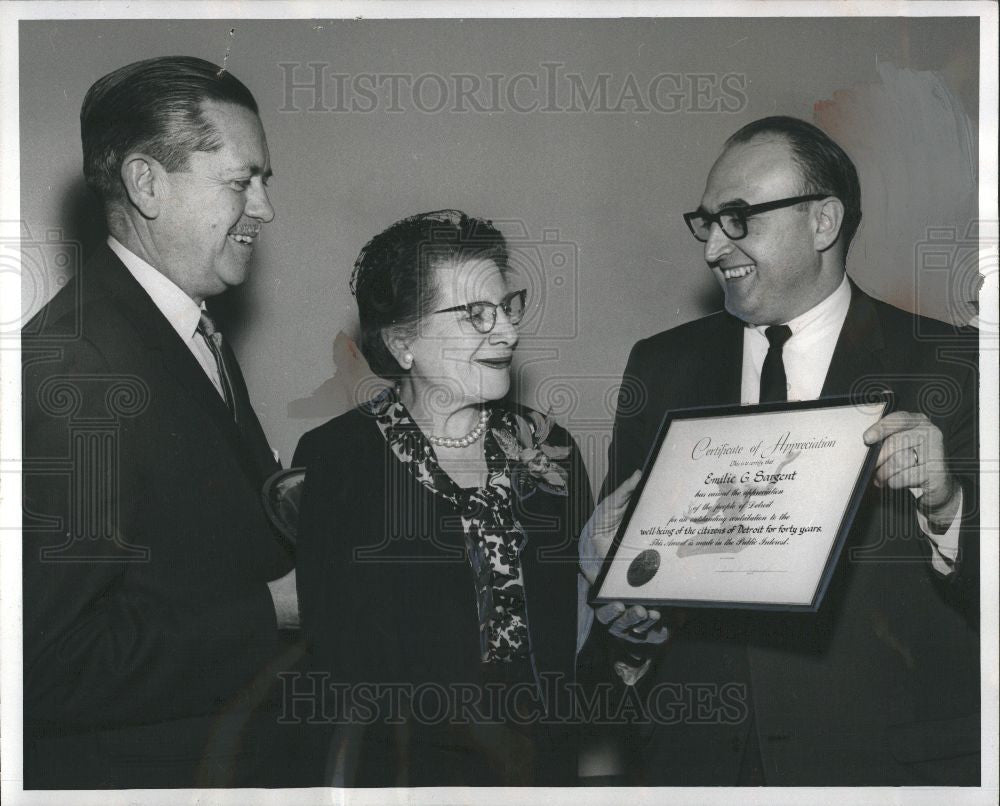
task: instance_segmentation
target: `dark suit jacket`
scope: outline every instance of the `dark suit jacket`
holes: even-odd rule
[[[411,694],[422,686],[440,686],[454,696],[463,691],[482,700],[479,713],[493,714],[503,722],[504,710],[489,711],[479,655],[478,622],[473,575],[466,558],[459,510],[421,484],[390,450],[373,417],[358,408],[302,436],[293,463],[306,468],[297,550],[297,572],[303,628],[314,650],[318,670],[328,682],[356,687],[360,684],[401,684]],[[515,683],[532,685],[534,676],[556,675],[561,685],[573,681],[576,631],[577,536],[591,510],[591,491],[579,450],[565,431],[555,426],[547,441],[571,446],[568,497],[550,495],[539,490],[525,499],[514,498],[514,514],[528,535],[521,557],[530,640],[535,659],[534,673]],[[477,744],[474,711],[458,714],[456,721],[411,719],[391,725],[392,709],[385,703],[370,709],[355,786],[498,784],[517,777],[491,763],[513,764],[508,747],[491,749]],[[545,754],[527,759],[540,780],[566,784],[575,780],[576,762],[571,733],[554,731],[533,746]],[[330,721],[344,720],[330,694],[325,712]],[[546,704],[555,719],[557,707],[567,707],[548,698]],[[564,692],[555,684],[547,690],[554,696]]]
[[[25,785],[32,788],[109,788],[247,784],[260,780],[258,754],[272,751],[247,723],[274,674],[270,667],[284,652],[267,583],[292,569],[292,558],[271,531],[260,501],[261,481],[278,467],[255,415],[237,428],[226,406],[196,360],[133,277],[106,246],[23,330],[24,496],[23,542]],[[234,378],[238,394],[247,394],[241,378]]]
[[[977,333],[903,313],[852,288],[852,300],[821,394],[832,396],[883,386],[895,392],[898,409],[925,412],[942,429],[950,462],[963,484],[964,500],[960,557],[956,573],[944,579],[931,568],[928,543],[916,524],[912,497],[907,491],[867,490],[825,600],[818,614],[752,614],[701,610],[666,615],[679,625],[641,689],[677,684],[670,701],[686,702],[687,712],[632,735],[645,757],[644,781],[661,785],[735,785],[748,741],[757,741],[768,785],[831,785],[976,784],[979,779],[979,746]],[[616,420],[605,493],[643,464],[666,410],[740,402],[743,323],[723,312],[677,327],[637,343],[629,356]],[[693,705],[701,683],[716,706],[705,719]],[[726,692],[743,700],[740,709],[723,708]]]

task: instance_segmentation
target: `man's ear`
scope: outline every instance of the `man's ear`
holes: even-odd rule
[[[817,210],[815,219],[816,223],[814,242],[816,250],[820,252],[826,251],[836,242],[842,226],[844,217],[844,205],[837,197],[830,197],[823,201]]]
[[[132,205],[147,219],[155,219],[159,215],[165,189],[165,171],[158,161],[142,153],[131,153],[124,158],[121,168],[120,175],[127,196]]]
[[[412,368],[413,360],[413,356],[409,349],[408,340],[402,332],[392,328],[387,328],[382,331],[382,338],[388,349],[402,369],[407,370]]]

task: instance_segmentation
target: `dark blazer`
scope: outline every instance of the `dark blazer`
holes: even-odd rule
[[[674,684],[688,711],[680,718],[637,731],[632,737],[646,760],[641,780],[661,785],[733,785],[747,777],[740,772],[748,742],[758,745],[767,785],[861,785],[978,784],[979,744],[977,333],[911,315],[880,302],[852,287],[851,304],[821,393],[826,397],[882,386],[894,391],[898,409],[926,413],[942,429],[951,465],[964,486],[964,507],[959,564],[955,574],[944,578],[931,569],[929,545],[916,524],[912,497],[907,491],[867,490],[825,600],[818,614],[755,614],[700,610],[666,614],[678,626],[641,690]],[[721,312],[638,342],[630,353],[616,420],[605,493],[643,464],[666,410],[740,402],[743,323]],[[707,718],[697,716],[693,695],[705,684],[715,705]],[[742,701],[738,708],[725,709],[725,696]]]
[[[293,463],[306,468],[297,550],[297,573],[303,628],[314,650],[318,672],[330,683],[356,688],[361,684],[401,684],[409,693],[421,686],[442,686],[453,695],[461,690],[480,698],[484,692],[478,640],[478,620],[473,574],[466,559],[459,510],[421,484],[390,450],[373,417],[358,408],[302,436]],[[578,448],[565,431],[555,426],[548,442],[570,446],[568,496],[550,495],[539,490],[525,499],[514,497],[514,514],[528,535],[521,557],[529,632],[536,666],[521,683],[531,686],[552,674],[562,683],[572,682],[574,673],[577,591],[577,536],[592,508],[589,481]],[[502,782],[505,774],[489,768],[489,748],[478,747],[468,724],[475,716],[421,725],[418,717],[391,724],[389,707],[384,702],[370,710],[355,786],[484,784]],[[576,755],[568,731],[536,772],[566,785],[576,776]],[[328,697],[326,713],[331,722],[337,721],[336,704]],[[559,704],[548,698],[546,706],[553,717]]]
[[[273,752],[250,723],[286,647],[279,637],[268,583],[292,569],[292,558],[271,531],[260,501],[261,483],[278,466],[255,416],[246,417],[238,429],[220,396],[186,346],[117,257],[105,245],[22,331],[24,440],[24,532],[23,541],[25,786],[32,788],[178,787],[251,784],[262,779],[258,755]],[[236,376],[237,395],[247,395],[242,378]]]

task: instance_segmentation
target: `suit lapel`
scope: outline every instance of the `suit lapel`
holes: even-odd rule
[[[233,419],[226,404],[189,349],[140,285],[112,251],[105,245],[92,261],[94,270],[90,276],[103,284],[120,304],[121,309],[146,349],[175,379],[178,391],[189,396],[206,415],[230,444],[253,485],[258,487],[267,473],[277,469],[256,416],[242,434]],[[271,466],[262,461],[262,452],[265,448]],[[247,394],[241,375],[239,381],[242,393]],[[264,448],[256,443],[264,441]]]
[[[708,346],[708,354],[714,356],[698,375],[698,399],[702,405],[716,405],[739,404],[741,399],[744,325],[740,320],[726,313],[722,317],[716,337]]]
[[[871,391],[874,387],[887,388],[883,380],[887,372],[882,360],[884,343],[881,322],[872,299],[851,283],[852,296],[850,306],[839,336],[820,396],[826,397]]]

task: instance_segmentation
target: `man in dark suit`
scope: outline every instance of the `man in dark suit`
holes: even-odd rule
[[[682,717],[637,729],[631,736],[641,767],[640,782],[659,785],[973,785],[979,782],[979,745],[977,333],[904,313],[863,293],[845,275],[846,252],[861,219],[859,182],[850,158],[819,129],[797,119],[777,117],[753,122],[730,138],[709,176],[699,209],[685,217],[724,293],[726,310],[637,342],[627,361],[604,488],[619,505],[634,487],[633,471],[642,467],[666,411],[700,406],[811,399],[887,388],[895,394],[896,409],[864,434],[866,444],[881,443],[875,479],[864,498],[821,608],[817,614],[740,613],[708,610],[662,613],[672,636],[637,685],[646,696],[691,690],[740,692],[741,708],[685,711]],[[634,643],[620,654],[643,673]]]
[[[102,202],[110,236],[71,282],[23,328],[24,420],[24,775],[27,788],[129,788],[279,784],[289,760],[270,700],[275,672],[288,664],[297,650],[280,632],[298,626],[292,557],[270,528],[259,497],[263,480],[279,467],[251,405],[235,356],[216,328],[203,303],[246,279],[255,243],[274,214],[265,186],[271,171],[267,144],[253,96],[239,80],[214,64],[196,58],[166,57],[130,64],[96,81],[83,102],[81,118],[85,178]]]

